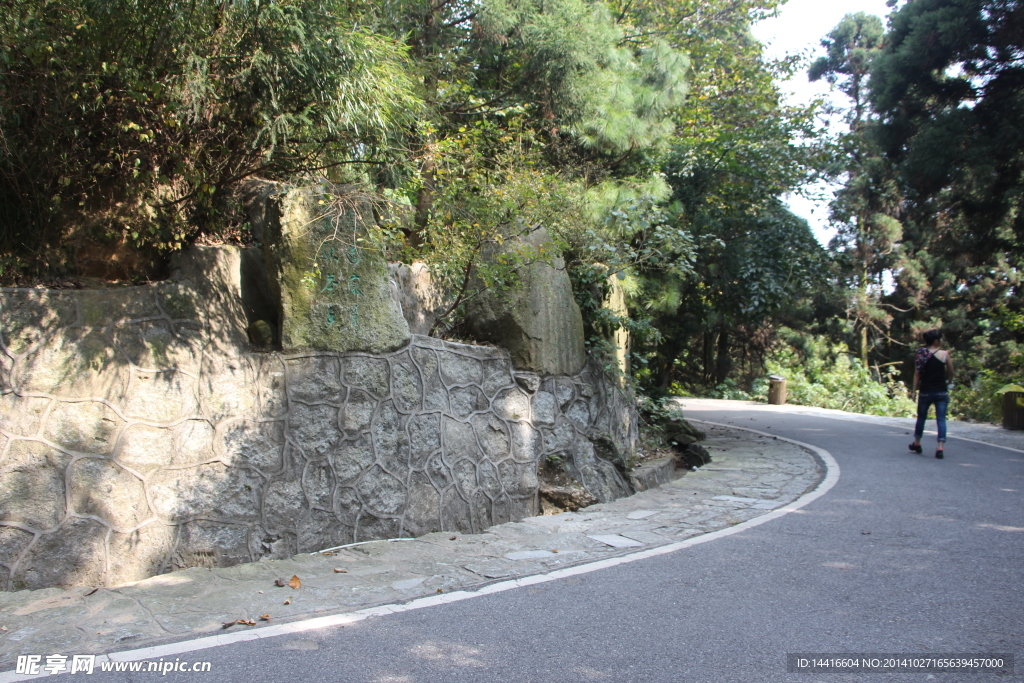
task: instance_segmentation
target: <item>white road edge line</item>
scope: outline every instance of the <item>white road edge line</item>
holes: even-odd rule
[[[769,412],[837,420],[850,421],[900,430],[909,428],[913,430],[913,425],[894,425],[861,418],[870,416],[854,413],[844,413],[840,415],[829,414],[814,410],[813,407],[790,404],[780,406],[776,405],[755,403],[744,407],[759,412]],[[949,433],[947,439],[956,439],[979,444],[1023,454],[1024,450],[1013,447]],[[937,431],[926,429],[923,433],[930,436],[937,436]],[[686,418],[692,421],[703,421],[698,418]],[[722,425],[731,427],[742,428],[735,425]],[[680,404],[687,399],[679,398]],[[796,410],[785,410],[790,407],[796,408]],[[910,420],[915,418],[902,418]]]
[[[731,429],[738,429],[792,443],[815,453],[825,465],[826,474],[816,487],[788,505],[730,527],[677,542],[629,554],[545,573],[494,583],[473,591],[456,591],[415,599],[407,603],[384,605],[352,612],[313,618],[239,632],[214,635],[170,644],[124,651],[97,656],[96,663],[106,662],[151,661],[220,646],[293,634],[324,628],[349,625],[374,616],[383,616],[437,606],[575,576],[674,552],[750,529],[802,508],[822,496],[835,486],[840,476],[839,465],[828,451],[813,445],[753,429],[692,418],[691,421]],[[47,677],[53,674],[24,675],[11,672],[0,673],[0,683],[10,683]]]
[[[1012,447],[971,438],[967,437],[958,436],[951,434],[947,434],[947,439],[956,439],[992,447],[1011,451],[1017,453],[1024,454],[1024,450],[1019,449]],[[936,431],[925,430],[924,434],[933,435],[937,435]],[[862,423],[868,423],[868,421],[854,420]]]
[[[877,426],[882,426],[900,430],[908,428],[904,426],[881,423],[870,420],[859,419],[858,414],[850,413],[850,417],[843,417],[817,413],[807,412],[800,412],[794,411],[793,414],[830,419],[850,421]],[[1017,453],[1024,454],[1024,450],[1013,447],[972,438],[947,433],[947,440],[951,439],[955,439],[1011,451]],[[931,436],[937,436],[937,431],[927,429],[922,433]],[[785,411],[771,411],[774,412],[781,412],[785,415]],[[913,425],[909,427],[913,431]],[[695,417],[693,421],[698,421]]]

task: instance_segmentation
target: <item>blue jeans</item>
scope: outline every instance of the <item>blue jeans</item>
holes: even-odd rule
[[[933,393],[925,393],[921,392],[918,398],[917,418],[914,435],[916,440],[920,440],[923,434],[925,422],[928,415],[929,408],[933,403],[936,408],[936,417],[938,437],[937,441],[943,444],[946,440],[946,415],[949,399],[949,392]]]

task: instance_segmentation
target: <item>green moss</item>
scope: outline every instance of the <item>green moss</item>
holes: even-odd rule
[[[270,253],[276,265],[269,270],[276,274],[282,307],[282,346],[286,349],[309,348],[340,351],[388,351],[403,346],[409,339],[408,327],[390,296],[386,263],[380,254],[355,246],[353,235],[359,234],[355,227],[359,222],[355,213],[327,219],[318,216],[323,209],[314,197],[294,189],[284,196],[279,207],[281,232],[280,243],[275,245]]]
[[[180,286],[175,286],[164,289],[160,292],[161,304],[168,315],[173,319],[199,319],[200,315],[193,295],[184,291]]]
[[[107,311],[100,301],[92,298],[83,300],[81,308],[83,322],[84,326],[92,328],[101,327],[106,324]]]
[[[168,352],[170,348],[169,341],[166,337],[159,336],[151,338],[147,338],[145,342],[149,348],[154,358],[158,360],[163,365],[169,365],[169,356]]]

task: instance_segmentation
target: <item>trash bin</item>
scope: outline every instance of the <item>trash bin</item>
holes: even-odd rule
[[[1024,430],[1024,392],[1008,391],[1003,394],[1003,428],[1010,430]]]
[[[772,375],[769,378],[768,404],[781,405],[786,404],[786,380],[780,376]]]

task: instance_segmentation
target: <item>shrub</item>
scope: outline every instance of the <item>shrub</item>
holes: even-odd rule
[[[6,257],[9,278],[13,253],[27,258],[37,270],[73,268],[83,244],[119,242],[163,252],[181,247],[201,233],[218,230],[234,183],[255,173],[282,180],[345,160],[362,157],[414,108],[413,81],[406,68],[403,48],[393,41],[358,30],[344,20],[347,5],[337,0],[284,0],[280,2],[168,3],[154,0],[6,0],[0,13],[0,256]]]
[[[766,363],[767,373],[783,376],[787,381],[787,403],[821,407],[868,414],[898,416],[913,416],[916,412],[915,404],[909,399],[907,387],[896,377],[897,371],[893,366],[881,371],[881,381],[855,359],[845,344],[831,341],[824,337],[813,335],[796,338],[793,332],[780,330],[781,341],[773,350]],[[756,400],[767,400],[767,383],[759,385]],[[788,341],[800,343],[799,349]]]
[[[981,372],[969,384],[959,385],[952,391],[950,406],[950,415],[956,419],[996,423],[1002,421],[1003,395],[996,393],[1000,388],[1010,383],[1024,384],[1024,377],[1008,378],[993,371],[986,370]]]

